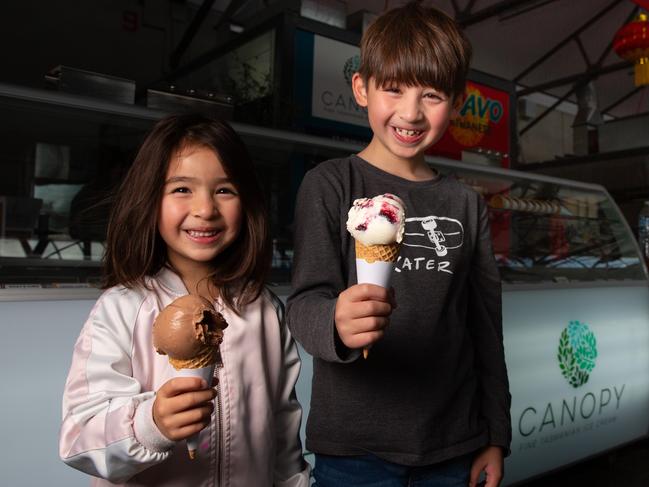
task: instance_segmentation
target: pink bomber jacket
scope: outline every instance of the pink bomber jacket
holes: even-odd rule
[[[189,460],[185,441],[173,442],[163,436],[152,420],[152,407],[156,391],[173,376],[174,370],[166,357],[156,353],[152,344],[151,328],[155,317],[171,300],[188,293],[179,276],[170,270],[164,269],[149,281],[154,290],[130,290],[117,286],[104,292],[93,308],[76,343],[63,397],[63,421],[60,436],[59,453],[64,462],[95,477],[91,485],[104,486],[117,484],[130,486],[305,487],[309,486],[309,466],[303,459],[299,435],[301,409],[293,389],[301,367],[297,349],[283,320],[283,309],[279,300],[268,291],[244,309],[240,317],[216,303],[228,323],[221,349],[223,365],[215,372],[219,380],[215,411],[210,425],[201,432],[197,459]]]

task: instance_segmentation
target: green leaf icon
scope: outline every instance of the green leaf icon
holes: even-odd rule
[[[589,380],[590,374],[594,368],[596,359],[598,355],[597,351],[595,334],[589,329],[587,324],[577,321],[571,321],[567,327],[562,331],[559,341],[557,357],[561,373],[571,386],[575,388],[582,386]]]

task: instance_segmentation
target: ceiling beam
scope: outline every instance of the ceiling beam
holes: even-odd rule
[[[476,1],[477,0],[470,0],[463,10],[457,10],[456,13],[459,13],[463,15],[470,15],[471,11],[473,8]]]
[[[638,86],[633,89],[615,101],[605,108],[601,110],[603,114],[608,112],[633,96],[640,91],[646,87],[642,86]]]
[[[585,79],[591,80],[603,75],[615,72],[632,67],[631,63],[627,61],[622,61],[620,62],[603,67],[597,67],[589,69],[585,72],[572,75],[550,81],[537,85],[527,87],[517,91],[517,96],[520,97],[528,95],[532,93],[543,91],[559,87],[564,85],[573,83]]]
[[[560,98],[557,99],[554,104],[549,107],[519,131],[519,136],[521,136],[528,131],[537,124],[548,115],[557,107],[571,96],[578,88],[577,84],[574,86]]]
[[[196,12],[190,24],[185,31],[178,45],[170,57],[170,66],[175,69],[179,64],[181,57],[189,46],[216,0],[204,0],[200,7]]]
[[[459,24],[465,28],[469,26],[483,21],[495,16],[500,15],[510,10],[519,8],[532,3],[537,3],[542,0],[501,0],[501,1],[477,11],[474,13],[460,12],[456,19]]]
[[[528,74],[535,69],[567,44],[575,39],[585,30],[619,4],[624,0],[614,0],[606,6],[582,25],[576,30],[561,41],[539,58],[531,64],[518,75],[514,78],[514,82],[517,83]]]

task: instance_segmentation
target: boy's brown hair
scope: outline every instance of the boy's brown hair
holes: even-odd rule
[[[472,52],[470,43],[453,19],[437,9],[422,6],[418,0],[380,15],[369,27],[364,34],[361,41],[361,61],[359,73],[366,83],[373,77],[377,86],[385,86],[391,83],[403,83],[409,86],[428,86],[440,90],[449,96],[456,97],[464,92],[467,74]]]
[[[196,114],[167,116],[155,125],[144,141],[116,196],[109,221],[104,259],[104,288],[120,285],[130,288],[137,286],[147,287],[146,276],[152,276],[169,264],[167,260],[167,248],[158,231],[158,217],[167,171],[172,157],[177,151],[190,146],[208,147],[216,153],[228,177],[236,188],[241,201],[243,220],[237,239],[212,261],[214,271],[210,277],[226,305],[237,312],[260,295],[270,268],[271,254],[266,208],[261,189],[256,178],[253,164],[243,142],[227,123]]]

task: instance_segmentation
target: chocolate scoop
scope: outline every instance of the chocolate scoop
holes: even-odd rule
[[[168,355],[171,359],[182,360],[188,360],[204,353],[206,349],[218,347],[223,338],[223,329],[227,327],[227,323],[222,315],[216,311],[211,303],[202,297],[194,295],[187,295],[176,299],[162,310],[156,318],[153,325],[153,344],[158,353]]]

